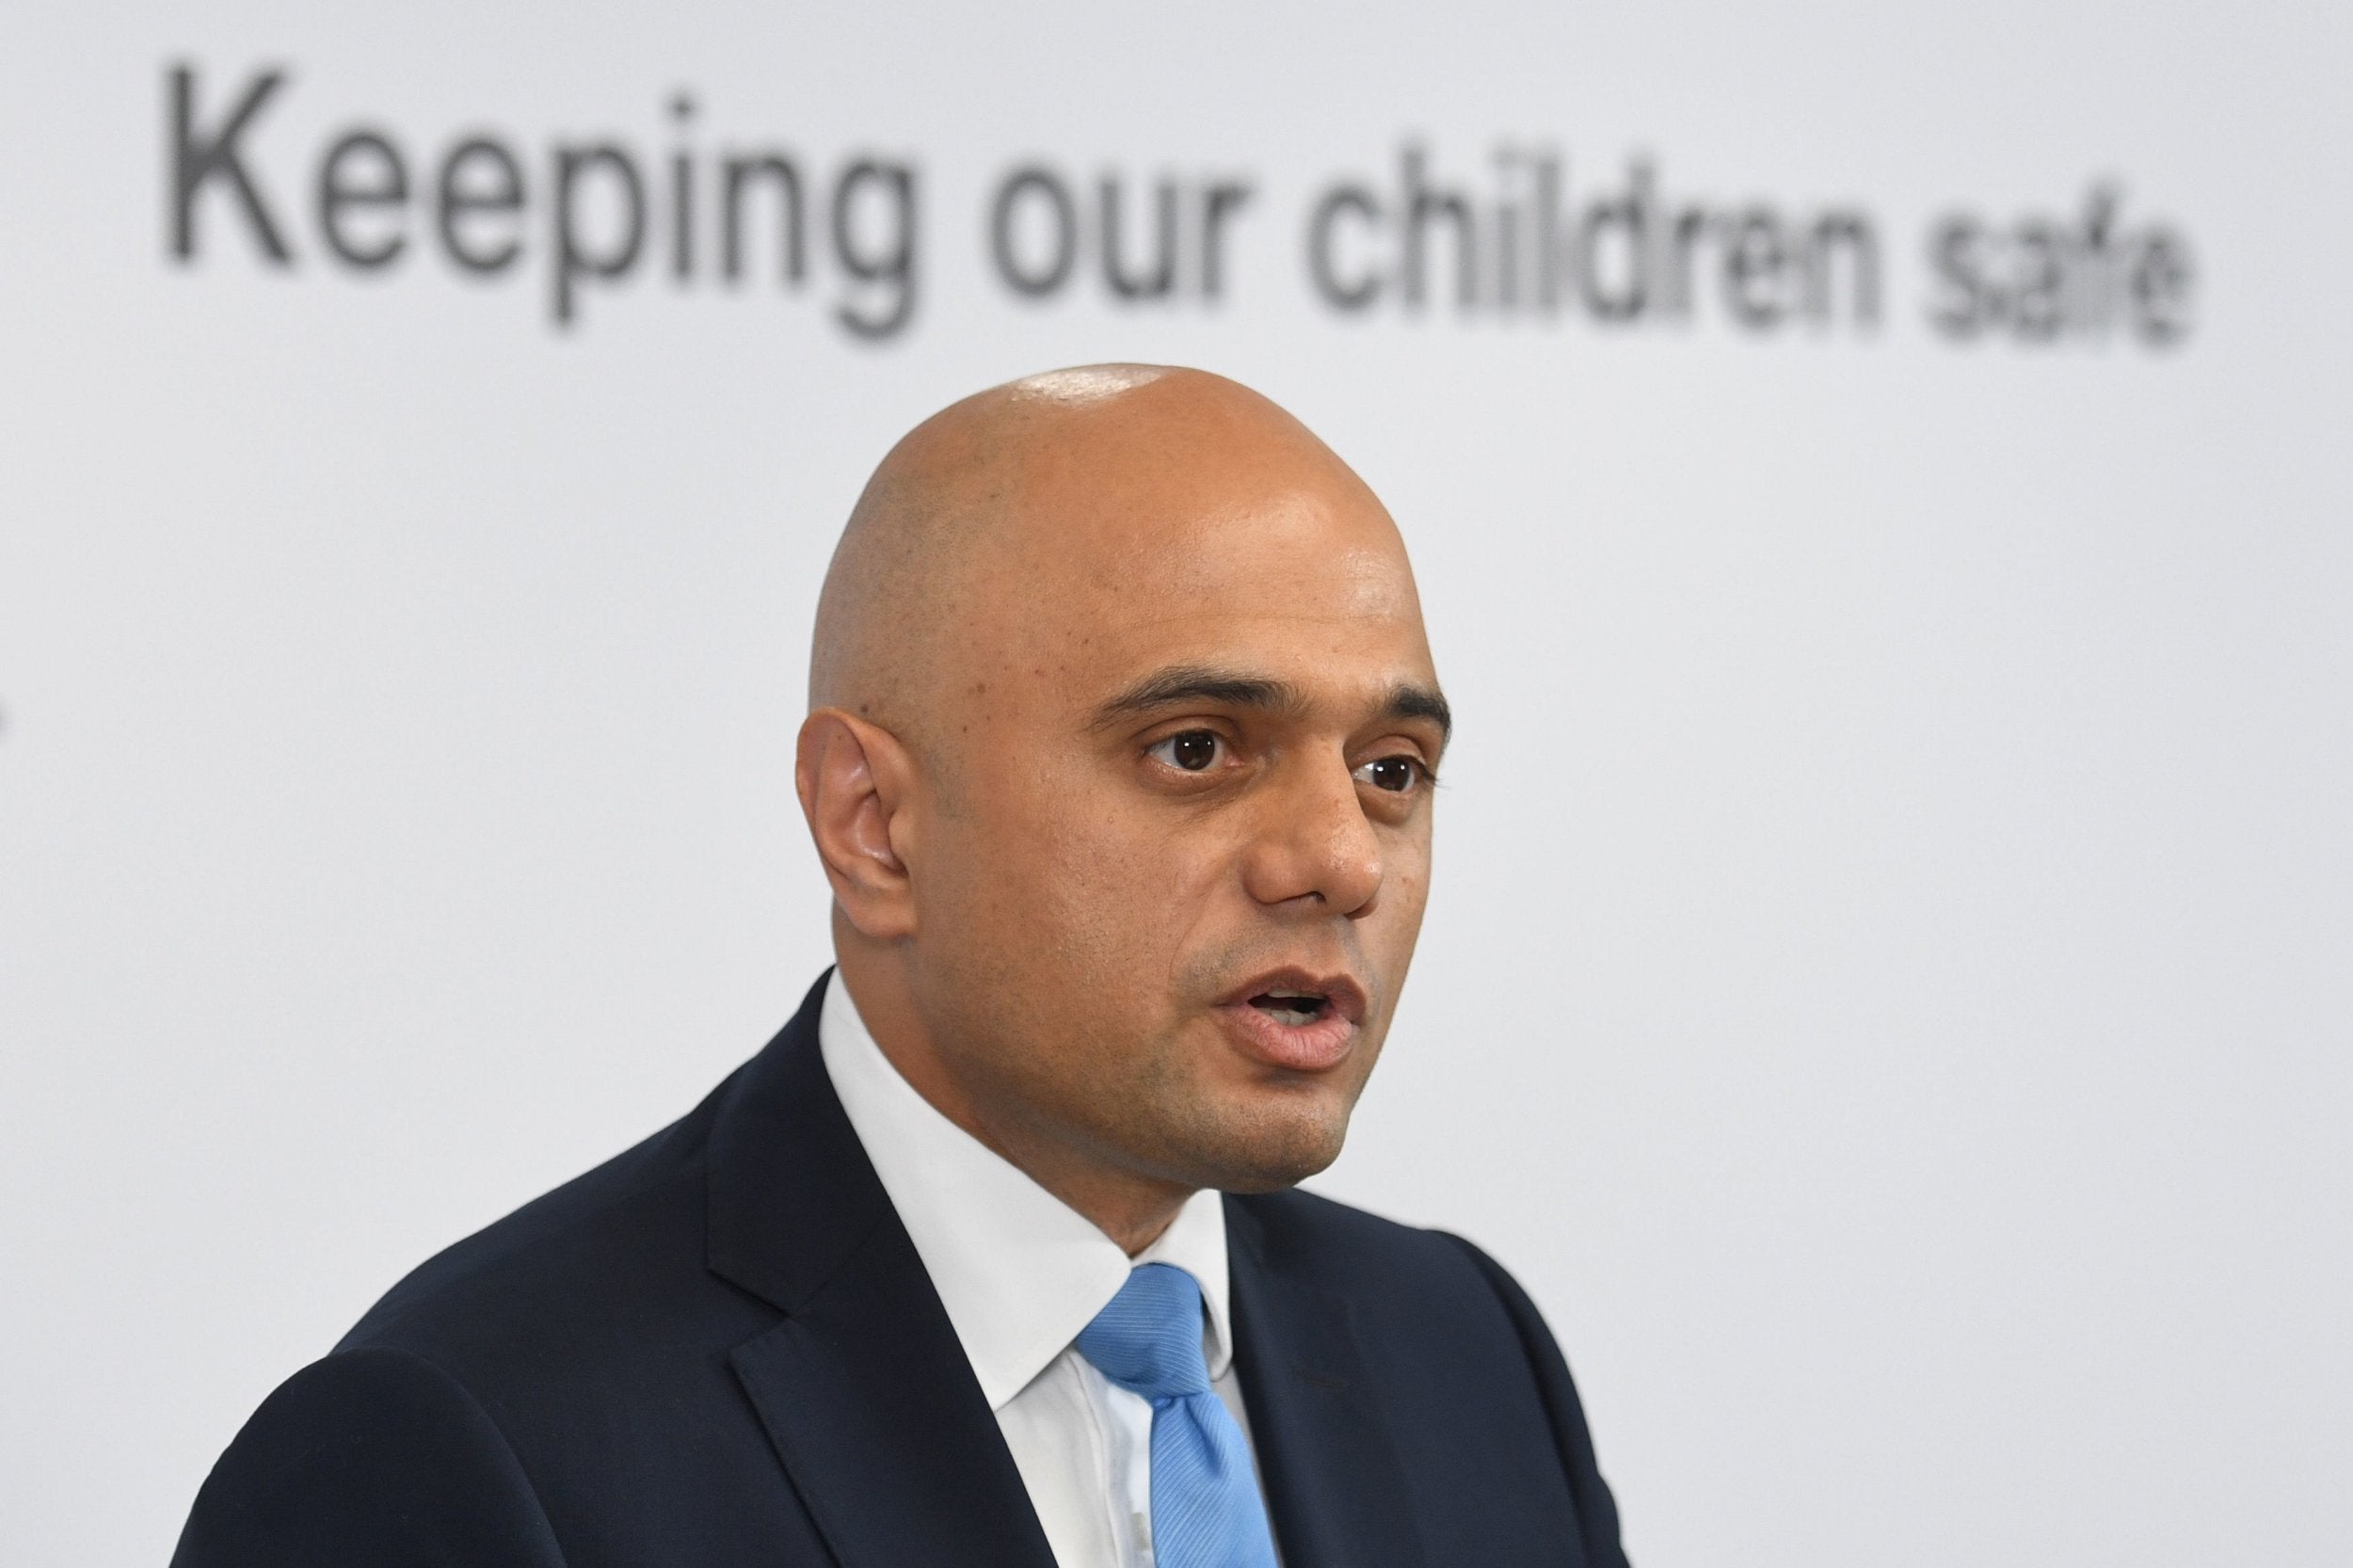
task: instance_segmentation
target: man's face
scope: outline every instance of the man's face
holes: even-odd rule
[[[968,666],[946,682],[916,834],[914,985],[939,1048],[988,1115],[1103,1164],[1181,1185],[1247,1191],[1284,1187],[1329,1164],[1383,1042],[1410,961],[1428,891],[1433,775],[1447,733],[1409,568],[1385,513],[1347,471],[1280,453],[1186,472],[1178,462],[1119,481],[1097,472],[1032,471],[1024,544],[972,583]]]

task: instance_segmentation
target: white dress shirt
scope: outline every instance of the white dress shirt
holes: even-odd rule
[[[841,1104],[927,1270],[1016,1463],[1060,1568],[1150,1568],[1149,1402],[1110,1383],[1073,1346],[1077,1336],[1116,1294],[1135,1264],[1158,1261],[1184,1268],[1198,1281],[1205,1304],[1204,1351],[1215,1390],[1248,1438],[1248,1426],[1233,1370],[1225,1223],[1220,1193],[1197,1192],[1156,1241],[1133,1259],[1094,1224],[940,1113],[901,1076],[868,1032],[837,970],[824,998],[819,1031],[823,1060]]]

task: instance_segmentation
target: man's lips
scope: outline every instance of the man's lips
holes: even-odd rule
[[[1337,1065],[1350,1055],[1369,1005],[1363,988],[1347,974],[1321,974],[1289,967],[1257,975],[1228,993],[1216,1008],[1229,1036],[1247,1052],[1268,1064],[1294,1071],[1321,1072]]]

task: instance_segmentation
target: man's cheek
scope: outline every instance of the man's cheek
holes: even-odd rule
[[[1153,900],[1167,879],[1171,864],[1166,837],[1114,808],[1107,810],[1097,802],[1093,809],[1075,808],[1065,813],[1052,838],[1051,853],[1059,873],[1085,890],[1085,897],[1107,907],[1133,909]]]
[[[1397,857],[1392,863],[1386,878],[1385,902],[1394,918],[1409,934],[1417,928],[1430,888],[1430,855],[1426,839],[1413,852]]]

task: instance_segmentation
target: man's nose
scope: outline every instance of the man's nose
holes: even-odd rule
[[[1371,913],[1385,875],[1380,842],[1358,797],[1357,785],[1343,759],[1336,756],[1294,762],[1265,789],[1244,870],[1245,888],[1258,903],[1273,906],[1312,900],[1318,910],[1355,917]]]

